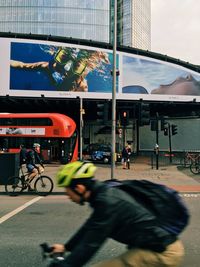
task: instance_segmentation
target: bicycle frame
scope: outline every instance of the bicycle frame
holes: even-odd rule
[[[190,152],[185,152],[184,159],[183,157],[184,161],[184,167],[190,167],[191,164],[196,163],[200,161],[200,153]]]
[[[193,153],[187,152],[187,158],[192,160],[193,162],[199,159],[200,158],[200,154],[199,153],[195,154],[197,153]]]

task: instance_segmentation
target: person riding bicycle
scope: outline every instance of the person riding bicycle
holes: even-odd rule
[[[26,159],[27,151],[24,145],[25,144],[20,144],[20,156],[19,154],[20,166],[21,166],[25,164],[26,164]]]
[[[26,159],[26,165],[27,169],[30,174],[28,178],[31,181],[38,173],[38,171],[42,172],[44,167],[41,160],[39,155],[40,151],[40,145],[39,143],[35,143],[34,142],[33,147],[27,154]],[[29,184],[29,189],[30,191],[33,190]],[[40,167],[37,165],[39,165],[43,168],[38,168]]]
[[[171,234],[162,228],[154,215],[131,196],[116,187],[108,187],[105,183],[98,181],[94,178],[96,168],[92,163],[77,161],[66,165],[57,173],[57,185],[65,188],[65,192],[73,202],[82,205],[87,201],[93,210],[93,212],[88,219],[76,233],[64,244],[52,244],[53,253],[59,253],[67,251],[71,252],[64,260],[59,263],[49,266],[70,267],[77,267],[82,266],[92,258],[99,248],[103,245],[107,238],[111,238],[119,242],[127,245],[127,251],[121,255],[115,258],[98,263],[93,266],[97,267],[128,266],[153,267],[157,266],[174,267],[180,266],[184,253],[183,245],[176,236]]]

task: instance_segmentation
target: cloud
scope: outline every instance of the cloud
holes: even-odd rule
[[[199,51],[200,43],[200,18],[199,14],[200,6],[200,2],[193,0],[186,0],[182,1],[178,0],[169,0],[165,1],[161,0],[151,0],[151,26],[152,34],[151,38],[152,44],[151,49],[153,52],[157,52],[183,60],[191,63],[200,65],[200,55]]]

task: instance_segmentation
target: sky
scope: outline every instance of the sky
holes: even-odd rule
[[[151,0],[151,51],[160,53],[166,55],[188,62],[192,64],[200,65],[200,0]]]

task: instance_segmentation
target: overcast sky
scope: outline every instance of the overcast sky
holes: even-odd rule
[[[151,51],[156,52],[170,56],[195,64],[200,65],[200,0],[151,0],[151,40]]]

